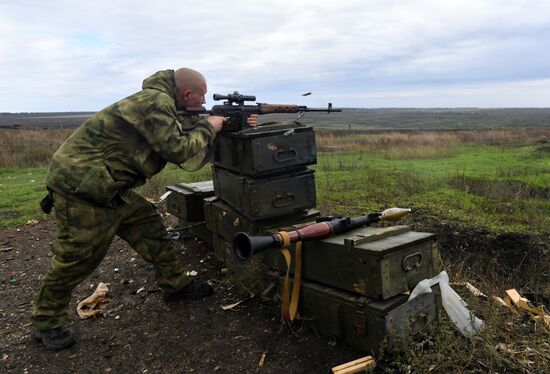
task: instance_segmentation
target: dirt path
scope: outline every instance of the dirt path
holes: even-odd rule
[[[292,333],[287,326],[282,326],[279,317],[271,310],[254,301],[241,305],[238,311],[223,311],[220,306],[238,301],[236,291],[220,270],[224,266],[200,243],[178,241],[178,250],[187,270],[196,270],[201,278],[211,280],[215,289],[215,296],[202,300],[167,305],[163,303],[150,266],[138,257],[126,243],[117,238],[99,268],[74,291],[71,305],[72,313],[69,327],[76,333],[78,344],[68,350],[55,353],[47,351],[32,341],[30,335],[30,301],[34,290],[38,287],[40,278],[49,266],[49,247],[55,236],[54,222],[44,222],[36,225],[0,231],[0,242],[3,248],[14,248],[0,253],[0,372],[39,373],[139,372],[144,373],[210,373],[214,372],[239,373],[311,373],[328,372],[331,367],[365,355],[354,351],[327,338],[319,337],[310,329]],[[100,281],[109,283],[113,302],[109,307],[107,317],[81,321],[75,313],[76,303],[89,295]],[[257,368],[263,351],[266,355],[264,368]],[[146,291],[135,292],[144,286]]]

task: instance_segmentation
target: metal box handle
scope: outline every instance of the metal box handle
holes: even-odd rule
[[[297,152],[295,149],[291,148],[290,149],[284,150],[278,150],[274,155],[274,159],[279,162],[284,162],[292,160],[296,158],[297,156]]]
[[[275,197],[272,201],[273,206],[277,208],[279,208],[287,206],[294,204],[294,203],[296,199],[294,195],[290,193],[283,193],[285,194],[280,194]]]
[[[357,336],[364,336],[366,333],[366,319],[363,310],[357,310],[355,315],[354,324]]]
[[[410,325],[411,329],[411,335],[415,335],[423,331],[425,331],[428,326],[429,320],[428,315],[424,313],[419,313],[418,315],[410,317],[409,320]]]
[[[423,257],[421,252],[415,252],[403,258],[402,265],[403,269],[406,271],[410,271],[414,269],[418,269],[421,265],[422,263]]]
[[[177,201],[175,201],[171,203],[170,206],[175,212],[179,213],[180,211],[180,207]]]

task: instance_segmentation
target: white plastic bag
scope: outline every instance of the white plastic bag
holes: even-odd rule
[[[411,300],[417,296],[424,293],[432,292],[431,287],[439,282],[443,306],[450,318],[464,336],[469,338],[475,336],[484,329],[484,322],[475,316],[467,309],[467,305],[454,290],[450,286],[447,271],[443,271],[439,274],[431,279],[426,279],[418,283],[412,292],[408,300]]]

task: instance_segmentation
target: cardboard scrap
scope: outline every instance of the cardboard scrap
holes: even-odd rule
[[[89,297],[82,301],[77,305],[77,312],[81,319],[86,319],[91,317],[100,315],[106,307],[112,300],[106,296],[109,290],[105,283],[100,282],[97,287],[95,291]]]
[[[8,246],[0,245],[0,252],[7,252],[13,250],[13,247],[12,246]]]
[[[506,297],[505,295],[504,302],[508,305],[512,305],[516,308],[511,308],[512,310],[519,309],[526,311],[532,314],[535,321],[542,324],[544,326],[550,331],[550,315],[546,313],[544,307],[542,306],[535,307],[527,298],[523,297],[514,289],[510,289],[505,291]]]
[[[468,290],[474,295],[480,297],[487,298],[487,295],[486,295],[470,283],[466,281],[465,285]]]
[[[497,296],[492,296],[491,298],[493,301],[494,302],[498,304],[509,308],[511,311],[516,312],[516,311],[511,304],[505,303],[507,302],[503,299]]]
[[[537,322],[542,323],[550,332],[550,315],[546,315],[542,316],[538,316],[533,317]]]
[[[507,344],[503,343],[498,343],[495,347],[495,348],[497,351],[501,351],[509,353],[514,353],[508,346]]]
[[[258,365],[259,368],[260,366],[260,368],[264,366],[265,365],[266,353],[267,352],[262,352]]]
[[[356,373],[367,370],[367,369],[375,366],[376,364],[375,359],[371,356],[367,356],[332,368],[332,374],[349,374]]]
[[[514,289],[510,289],[505,291],[505,298],[507,298],[512,304],[513,305],[517,304],[521,298],[520,294]]]
[[[506,291],[505,301],[507,299],[511,301],[512,305],[520,309],[522,309],[538,316],[545,316],[546,314],[542,306],[534,307],[528,299],[523,297],[514,289],[510,289]]]
[[[462,286],[467,288],[469,292],[478,297],[487,298],[487,295],[486,295],[481,291],[470,283],[468,282],[454,282],[450,285]]]
[[[235,303],[230,304],[220,307],[224,310],[230,310],[234,309],[234,308],[242,303],[251,299],[256,295],[252,294],[251,295],[251,296],[245,299],[239,301]]]

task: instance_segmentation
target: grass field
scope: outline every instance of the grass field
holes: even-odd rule
[[[470,225],[485,227],[498,232],[513,231],[542,232],[550,228],[550,202],[549,198],[550,174],[550,154],[540,155],[540,147],[528,146],[516,148],[503,148],[492,146],[463,145],[455,148],[452,155],[421,158],[387,158],[375,153],[350,153],[321,155],[317,168],[318,197],[323,211],[357,214],[397,205],[429,210],[441,216],[461,221]]]
[[[504,130],[490,130],[435,132],[431,131],[408,133],[391,132],[375,134],[332,132],[317,133],[318,163],[315,167],[319,208],[325,213],[360,214],[396,205],[427,210],[438,216],[489,229],[496,232],[519,231],[538,233],[547,232],[550,225],[550,150],[546,140],[550,135],[550,129],[508,129]],[[46,141],[42,130],[0,132],[0,215],[2,228],[24,223],[31,219],[43,219],[37,204],[44,193],[43,179],[50,156],[70,133],[68,129],[47,131]],[[147,197],[158,198],[164,191],[166,185],[210,179],[210,170],[208,166],[196,173],[188,173],[171,165],[140,189]]]

